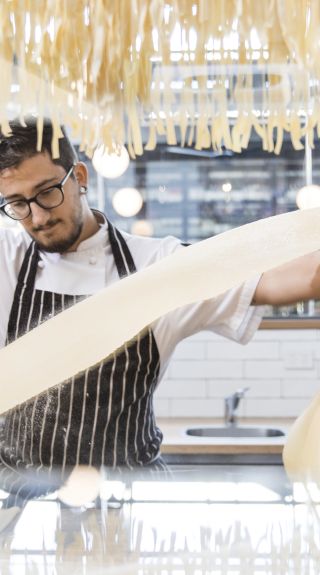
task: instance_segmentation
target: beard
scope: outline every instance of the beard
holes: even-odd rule
[[[37,232],[41,232],[41,230],[48,227],[48,225],[53,228],[57,224],[63,223],[63,220],[57,218],[47,223],[46,226],[42,226],[34,227],[29,233],[39,249],[51,253],[64,253],[70,249],[80,237],[83,227],[83,220],[81,207],[79,207],[73,215],[73,217],[69,220],[70,224],[69,229],[66,236],[54,237],[54,232],[52,238],[48,237],[47,241],[42,241],[37,236]]]
[[[31,234],[30,234],[36,243],[37,247],[41,250],[51,253],[63,253],[69,250],[75,243],[79,238],[81,234],[83,227],[83,222],[78,222],[76,226],[74,226],[71,233],[65,238],[61,238],[56,240],[48,241],[48,243],[42,242]],[[58,223],[58,221],[55,222]]]

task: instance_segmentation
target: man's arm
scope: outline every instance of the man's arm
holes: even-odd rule
[[[320,250],[294,260],[284,265],[263,273],[256,289],[252,302],[253,305],[288,305],[300,301],[312,299],[320,299]]]

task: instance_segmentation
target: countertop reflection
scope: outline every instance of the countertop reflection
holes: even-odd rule
[[[0,510],[0,573],[6,575],[114,574],[197,575],[243,573],[247,574],[266,573],[278,574],[301,573],[318,573],[320,555],[319,532],[319,503],[309,504],[301,487],[292,488],[281,465],[203,465],[173,465],[166,470],[146,474],[133,472],[117,473],[102,472],[99,495],[93,502],[77,507],[68,506],[59,501],[57,491],[43,497],[26,501],[24,505],[4,507],[8,494],[4,491],[0,493],[3,506]]]

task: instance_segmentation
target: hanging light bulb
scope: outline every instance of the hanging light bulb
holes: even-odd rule
[[[311,184],[303,187],[297,192],[296,199],[296,203],[299,209],[303,210],[320,206],[320,186]]]
[[[112,204],[115,211],[120,215],[124,217],[131,217],[137,214],[140,210],[143,204],[143,199],[141,193],[137,189],[133,188],[120,188],[114,195],[112,199]]]
[[[92,163],[96,171],[105,178],[114,179],[121,176],[127,169],[129,165],[130,161],[129,155],[125,147],[121,146],[118,153],[114,152],[110,152],[102,145],[96,149],[93,155]]]
[[[228,193],[230,193],[232,189],[232,184],[230,182],[226,182],[222,184],[222,188],[223,192]]]

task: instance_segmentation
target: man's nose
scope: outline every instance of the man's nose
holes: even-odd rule
[[[44,209],[34,202],[33,201],[30,205],[32,222],[34,226],[39,226],[46,225],[50,218],[50,215],[49,210]]]

